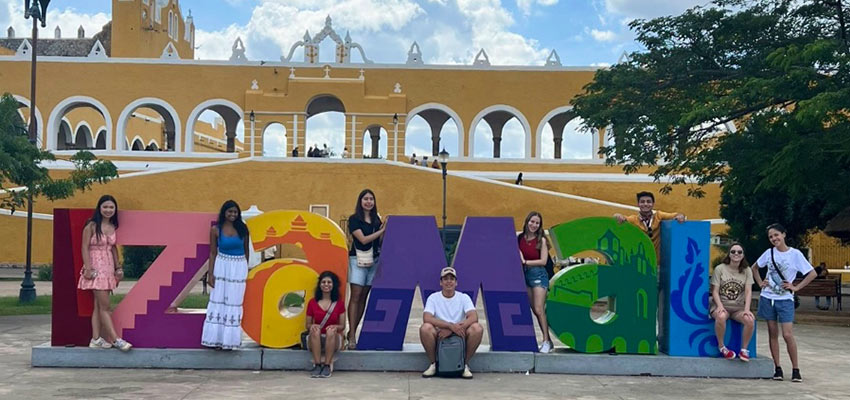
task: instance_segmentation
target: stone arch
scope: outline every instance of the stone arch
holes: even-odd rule
[[[74,134],[73,139],[75,149],[92,149],[94,142],[92,130],[88,123],[85,121],[80,121],[77,126],[74,130]]]
[[[345,113],[345,106],[340,98],[332,94],[327,93],[321,94],[315,96],[308,101],[305,110],[306,114],[306,118],[325,112],[329,112],[332,111]]]
[[[347,134],[346,130],[348,118],[345,114],[346,110],[344,103],[338,96],[328,93],[323,93],[312,97],[307,103],[305,109],[304,139],[303,144],[305,148],[301,150],[305,152],[313,145],[322,146],[327,143],[321,143],[310,133],[315,133],[315,130],[309,128],[311,124],[311,118],[321,114],[329,112],[338,113],[335,117],[328,116],[328,118],[339,118],[340,113],[342,116],[342,124],[339,130],[332,139],[328,144],[330,152],[338,155],[343,152],[343,148],[347,146],[346,140]]]
[[[63,118],[60,122],[60,127],[57,136],[56,145],[55,143],[56,150],[65,150],[73,147],[74,141],[74,133],[72,129],[68,120]]]
[[[464,153],[464,126],[461,118],[452,108],[440,103],[426,103],[415,107],[409,111],[405,120],[406,121],[405,130],[405,140],[406,142],[407,126],[414,116],[419,115],[428,123],[432,130],[432,155],[436,155],[439,149],[435,153],[434,140],[434,127],[429,121],[429,119],[420,115],[422,113],[431,110],[439,111],[449,116],[450,119],[454,121],[457,127],[458,135],[457,147],[458,152],[455,156],[462,157]],[[445,123],[445,121],[437,133],[441,134]],[[441,142],[437,142],[438,146]]]
[[[237,126],[245,114],[241,107],[229,100],[219,98],[207,100],[201,103],[193,109],[188,118],[186,125],[186,134],[184,135],[184,145],[182,151],[189,152],[193,152],[194,134],[194,128],[197,120],[201,113],[208,109],[214,111],[222,116],[225,122],[225,128],[229,148],[231,143],[235,143],[236,130]],[[176,150],[181,152],[181,149]]]
[[[159,151],[160,148],[157,141],[155,139],[151,139],[145,148],[145,150],[148,150],[149,148],[153,151]]]
[[[97,150],[104,150],[106,147],[106,132],[105,127],[100,127],[97,132],[97,134],[95,138],[95,143],[94,148]]]
[[[573,106],[562,106],[549,111],[541,120],[537,127],[535,138],[536,149],[534,157],[542,160],[543,132],[547,124],[552,128],[553,138],[555,150],[553,154],[555,159],[563,158],[560,152],[561,141],[563,141],[563,133],[566,126],[576,120],[577,116],[573,112]],[[598,145],[597,133],[593,133],[591,140],[591,158],[593,158]],[[559,132],[554,131],[559,130]]]
[[[118,118],[116,131],[117,135],[116,143],[120,143],[122,138],[126,138],[126,131],[129,118],[135,110],[142,107],[149,108],[157,112],[162,118],[162,125],[167,138],[167,142],[164,147],[169,150],[180,151],[180,142],[177,138],[181,138],[181,125],[179,116],[174,107],[162,99],[150,97],[146,97],[137,99],[125,106]]]
[[[388,137],[389,133],[385,127],[379,124],[371,124],[362,132],[363,138],[363,154],[364,158],[388,158]],[[367,152],[366,142],[371,144]]]
[[[140,136],[136,135],[133,140],[129,150],[134,151],[143,151],[145,146]]]
[[[35,109],[36,113],[37,133],[36,132],[37,139],[37,143],[40,148],[46,148],[43,143],[44,126],[44,122],[40,110],[37,105]],[[21,107],[25,107],[29,108],[31,103],[28,98],[19,95],[13,94],[12,96],[17,100]],[[28,121],[29,115],[24,116],[24,121]]]
[[[112,150],[112,143],[113,121],[107,107],[99,101],[91,97],[85,96],[71,96],[59,102],[52,110],[49,117],[47,127],[47,142],[45,147],[50,150],[56,150],[57,136],[59,131],[62,118],[67,112],[75,108],[83,106],[89,106],[95,108],[103,116],[106,126],[106,150]]]
[[[285,123],[278,121],[270,121],[262,129],[260,136],[262,137],[262,151],[260,155],[264,156],[287,157],[294,145],[290,145],[291,137],[290,131],[286,127]],[[277,151],[272,154],[268,151],[272,147],[270,141],[278,141],[278,135],[282,140],[282,151]],[[282,130],[282,134],[278,134],[278,126]],[[303,150],[299,149],[299,154],[303,153]]]
[[[474,143],[475,129],[481,120],[491,114],[498,112],[504,112],[512,115],[512,117],[503,121],[506,122],[515,117],[520,123],[524,130],[525,140],[524,158],[531,158],[531,129],[527,119],[522,112],[512,106],[503,104],[498,104],[487,107],[481,111],[474,117],[470,126],[468,138],[468,147],[469,157],[474,157]]]

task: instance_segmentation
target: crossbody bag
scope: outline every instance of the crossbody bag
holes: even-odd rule
[[[784,275],[778,267],[777,267],[774,256],[774,248],[771,248],[770,251],[771,256],[771,260],[773,268],[785,283],[786,279]],[[798,295],[792,291],[791,292],[793,295],[795,309],[799,307],[800,303],[800,300]]]
[[[333,301],[329,307],[323,319],[320,324],[320,332],[322,328],[323,329],[329,319],[332,312],[335,308],[336,301]],[[302,332],[301,337],[301,345],[302,349],[307,349],[307,339],[309,335],[309,330]]]

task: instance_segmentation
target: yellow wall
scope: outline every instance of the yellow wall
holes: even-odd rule
[[[194,48],[191,41],[184,40],[187,27],[176,0],[171,0],[166,7],[161,8],[160,22],[156,22],[154,16],[156,0],[150,0],[148,6],[140,0],[112,0],[112,12],[113,16],[111,53],[111,57],[144,58],[159,58],[168,43],[173,43],[181,59],[194,59]],[[169,10],[178,16],[177,36],[168,37],[168,24]],[[190,25],[188,29],[194,34],[194,27]]]
[[[656,209],[672,212],[681,212],[691,219],[719,219],[720,186],[716,184],[708,185],[704,187],[706,194],[704,198],[699,199],[687,196],[686,187],[675,187],[670,195],[662,195],[659,191],[663,185],[659,183],[587,182],[547,181],[530,181],[526,180],[523,185],[564,193],[582,196],[635,206],[637,202],[635,196],[637,192],[648,191],[653,193],[656,199]]]
[[[357,196],[364,187],[376,191],[380,214],[433,215],[439,219],[442,205],[442,175],[435,170],[369,163],[280,162],[246,161],[237,163],[195,169],[122,178],[67,199],[54,202],[38,199],[34,208],[36,212],[52,214],[54,207],[93,207],[100,195],[108,192],[117,198],[121,209],[191,211],[216,212],[223,201],[232,198],[245,208],[254,203],[262,210],[287,209],[308,209],[310,204],[329,204],[331,219],[338,221],[352,214]],[[521,187],[488,183],[449,175],[447,210],[448,224],[461,224],[465,216],[512,216],[518,229],[529,210],[539,210],[544,216],[546,226],[586,216],[609,215],[624,209],[538,193]],[[0,260],[22,261],[22,248],[4,240],[0,245]],[[24,232],[18,218],[0,216],[0,229],[7,235],[17,235]],[[36,254],[36,262],[49,262],[51,257],[49,251]],[[52,241],[49,230],[39,235],[39,241]]]
[[[388,145],[393,148],[392,114],[399,114],[399,132],[398,151],[403,154],[406,113],[419,105],[434,102],[443,104],[458,113],[464,126],[465,155],[469,154],[469,135],[474,117],[487,107],[503,104],[519,109],[528,121],[534,147],[534,136],[545,114],[568,103],[593,76],[594,70],[496,69],[492,70],[454,69],[371,68],[367,65],[336,66],[331,68],[330,79],[323,79],[324,73],[321,67],[297,67],[295,79],[290,79],[286,67],[270,66],[190,63],[126,62],[114,60],[101,63],[87,63],[43,61],[39,63],[39,84],[52,89],[39,94],[39,107],[45,120],[61,100],[82,94],[92,97],[105,105],[113,120],[113,129],[117,128],[118,116],[129,103],[144,97],[158,97],[173,106],[185,129],[189,115],[196,106],[210,99],[225,99],[239,105],[246,113],[254,109],[265,123],[280,122],[286,126],[288,135],[292,135],[294,119],[298,119],[299,146],[304,149],[305,110],[311,99],[320,94],[333,94],[343,102],[346,110],[346,136],[351,134],[351,121],[356,118],[354,130],[358,144],[355,149],[348,149],[354,154],[362,154],[362,133],[369,124],[380,124],[389,132]],[[22,96],[30,91],[26,80],[30,63],[10,58],[0,58],[0,87]],[[261,129],[257,129],[257,152],[262,151]],[[402,93],[392,93],[395,83],[402,84]],[[93,87],[87,77],[97,76],[99,84]],[[259,90],[249,90],[254,79],[258,82]],[[361,66],[364,70],[364,79],[358,79]]]

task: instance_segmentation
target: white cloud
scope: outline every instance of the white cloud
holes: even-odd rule
[[[55,7],[48,10],[46,21],[48,26],[42,29],[39,23],[39,37],[53,39],[56,26],[60,27],[62,38],[76,38],[78,28],[82,25],[86,37],[91,37],[102,30],[103,26],[111,20],[111,16],[106,13],[86,14],[80,13],[71,7],[60,9]],[[31,37],[32,19],[24,19],[23,2],[12,0],[0,0],[0,9],[8,12],[0,12],[0,28],[2,28],[2,37],[5,37],[6,29],[10,26],[14,29],[17,37]]]
[[[591,29],[590,32],[591,36],[597,41],[607,42],[616,40],[617,36],[613,31],[609,30],[602,31],[595,29]]]
[[[522,11],[524,15],[529,16],[535,3],[541,6],[551,6],[557,4],[559,0],[516,0],[517,7]]]
[[[285,127],[280,124],[273,124],[268,126],[262,134],[263,136],[263,155],[267,156],[282,157],[290,156],[286,151],[287,140],[285,135],[286,131]]]
[[[604,0],[606,10],[612,13],[619,14],[634,18],[650,18],[671,15],[677,15],[686,10],[695,6],[708,4],[708,0],[642,0],[638,1],[632,0]]]
[[[350,147],[345,141],[345,117],[343,113],[337,112],[325,112],[313,116],[308,119],[306,123],[305,146],[323,148],[325,144],[329,147],[330,151],[335,153],[338,158],[345,147]]]

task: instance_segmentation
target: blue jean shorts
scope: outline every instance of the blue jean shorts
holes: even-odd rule
[[[795,309],[793,299],[775,300],[768,299],[760,296],[758,305],[757,316],[762,319],[769,321],[777,321],[780,323],[791,323],[794,321]]]
[[[524,273],[526,286],[530,288],[541,287],[548,290],[549,284],[549,278],[545,267],[541,266],[532,266],[530,267],[524,267]]]
[[[357,264],[357,260],[356,256],[349,256],[348,283],[363,286],[371,286],[378,267],[378,258],[375,257],[373,265],[369,267],[359,267]]]

